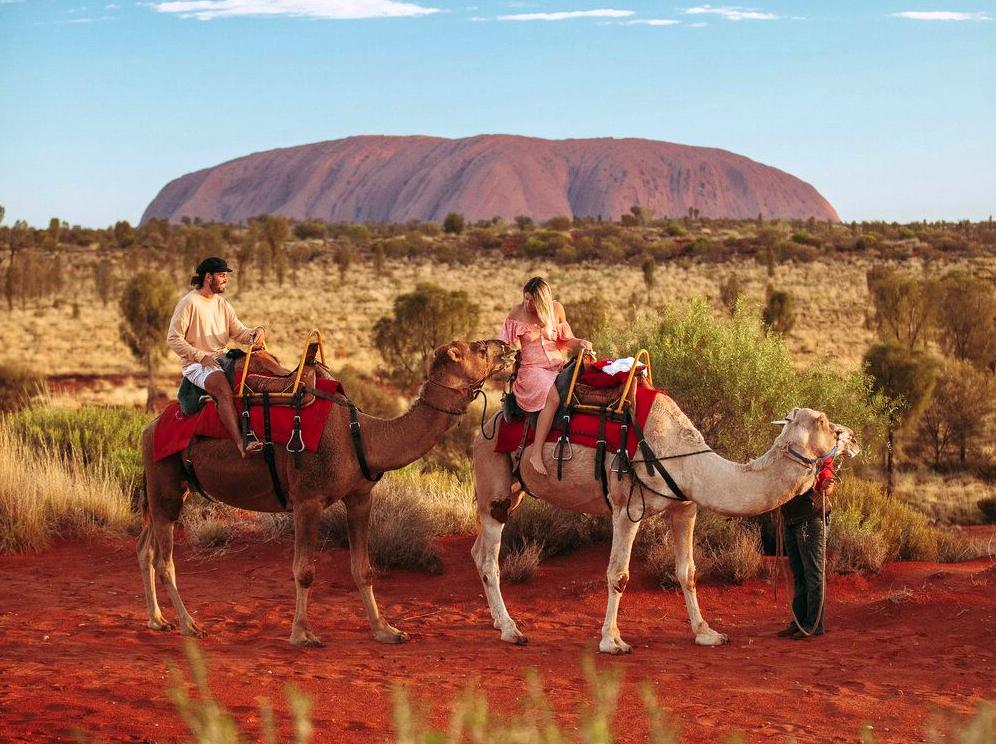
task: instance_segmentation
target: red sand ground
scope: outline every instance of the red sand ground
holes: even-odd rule
[[[470,556],[471,538],[455,536],[440,545],[447,571],[437,577],[398,571],[378,579],[376,590],[385,615],[412,635],[409,644],[389,648],[373,641],[349,575],[346,551],[321,553],[310,618],[327,647],[302,651],[286,644],[293,607],[289,544],[252,545],[214,559],[191,559],[181,540],[177,548],[179,584],[189,608],[210,633],[199,645],[209,660],[213,689],[251,736],[259,735],[258,697],[267,697],[276,707],[283,741],[290,737],[284,688],[292,682],[312,698],[316,742],[382,742],[392,736],[390,688],[404,684],[429,709],[432,722],[443,725],[455,696],[469,684],[484,688],[495,712],[519,712],[525,669],[536,668],[562,722],[573,727],[588,696],[579,659],[595,648],[604,609],[604,570],[608,547],[546,562],[530,584],[506,586],[505,597],[531,643],[521,648],[498,642]],[[913,563],[888,565],[878,577],[833,577],[829,595],[829,634],[813,641],[781,640],[772,635],[785,621],[786,588],[780,584],[777,604],[770,585],[754,581],[742,587],[700,586],[699,598],[708,621],[732,638],[728,646],[707,649],[693,645],[680,592],[657,590],[638,568],[622,603],[621,630],[636,652],[629,657],[597,657],[598,668],[624,670],[626,681],[618,722],[618,741],[644,741],[647,727],[636,683],[649,680],[664,706],[684,725],[685,741],[722,741],[731,730],[743,730],[748,740],[856,741],[860,725],[871,722],[881,742],[923,741],[925,723],[936,713],[966,715],[979,700],[996,698],[996,570],[987,559],[952,565]],[[181,636],[146,629],[140,578],[131,540],[61,544],[41,554],[0,557],[0,740],[8,742],[69,741],[79,729],[103,741],[172,742],[188,734],[167,696],[169,661],[185,666]],[[160,591],[164,611],[173,618],[168,598]]]

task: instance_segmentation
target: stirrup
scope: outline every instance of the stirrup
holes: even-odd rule
[[[557,440],[553,454],[555,460],[566,461],[573,459],[573,448],[571,443],[569,437],[562,437]],[[567,447],[566,454],[564,454],[564,447],[565,443]]]

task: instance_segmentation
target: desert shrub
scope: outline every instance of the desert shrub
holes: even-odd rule
[[[831,528],[831,553],[834,548],[836,524],[841,523],[842,529],[856,522],[868,528],[867,535],[876,534],[885,544],[884,560],[912,560],[937,561],[942,559],[941,549],[943,543],[946,555],[951,555],[954,551],[953,545],[944,544],[943,531],[929,525],[924,515],[895,497],[887,495],[883,489],[875,483],[855,477],[841,479],[833,499],[834,507]],[[877,552],[870,547],[866,552],[872,556]]]
[[[122,486],[129,489],[139,484],[143,473],[140,445],[141,434],[151,417],[129,408],[85,405],[78,409],[43,406],[34,406],[8,416],[4,421],[4,426],[25,445],[56,455],[67,463],[77,462],[86,467],[98,468],[115,477]]]
[[[445,472],[421,473],[416,464],[388,473],[374,489],[370,520],[369,549],[372,563],[377,570],[411,569],[437,573],[443,569],[434,547],[434,541],[445,534],[465,534],[473,532],[476,512],[470,482]],[[323,514],[319,532],[320,544],[335,547],[347,547],[348,537],[345,510],[341,504],[335,504]]]
[[[856,573],[866,571],[878,572],[885,560],[888,550],[885,540],[878,528],[877,521],[868,519],[855,509],[839,508],[833,512],[828,540],[827,569],[837,573]]]
[[[479,306],[462,290],[447,290],[432,283],[419,283],[413,292],[400,295],[395,299],[392,316],[379,318],[373,330],[375,345],[387,364],[389,374],[402,386],[408,388],[423,379],[433,350],[438,346],[456,339],[469,339],[477,328],[480,311]]]
[[[740,584],[759,575],[764,566],[759,529],[755,525],[741,520],[724,517],[711,512],[699,511],[694,534],[693,558],[696,568],[696,580]],[[667,516],[663,515],[644,520],[635,542],[634,554],[643,559],[647,571],[662,586],[669,588],[680,586],[675,571],[674,547]]]
[[[211,514],[202,517],[183,520],[185,537],[200,555],[218,555],[223,554],[236,538],[236,529],[232,522],[218,515]],[[183,517],[187,516],[188,512],[184,510]]]
[[[553,216],[543,224],[549,230],[560,232],[568,231],[572,226],[572,222],[569,217],[561,215]]]
[[[523,583],[529,581],[533,577],[542,557],[543,547],[541,543],[528,541],[520,549],[507,552],[501,562],[501,580],[506,583]]]
[[[609,305],[599,294],[572,302],[565,303],[564,308],[566,316],[574,333],[578,338],[591,339],[599,332],[605,329],[609,321]]]
[[[977,500],[977,506],[988,523],[996,523],[996,497],[988,497]]]
[[[397,395],[391,386],[384,386],[349,364],[340,369],[334,371],[334,375],[342,384],[349,399],[361,410],[369,415],[386,419],[395,418],[400,415],[402,406]]]
[[[597,517],[556,508],[542,501],[525,496],[522,503],[509,518],[502,535],[502,550],[505,555],[521,552],[529,545],[542,545],[541,559],[572,552],[595,543],[606,542],[611,539],[611,526],[607,517]]]
[[[734,313],[738,301],[744,290],[737,275],[731,273],[720,285],[720,299],[731,315]]]
[[[705,301],[697,300],[683,305],[666,307],[623,330],[614,328],[596,336],[596,348],[620,355],[631,354],[634,349],[645,348],[651,353],[655,384],[667,391],[705,436],[707,442],[725,457],[741,460],[768,450],[775,434],[769,422],[784,415],[795,406],[805,406],[826,412],[831,419],[877,441],[884,429],[886,401],[871,392],[871,382],[864,374],[835,375],[823,363],[809,370],[797,370],[781,337],[766,331],[751,304],[741,300],[732,319],[714,318]]]
[[[443,232],[450,234],[458,234],[462,233],[465,227],[465,219],[462,214],[451,212],[446,215],[443,222]]]
[[[170,276],[164,272],[147,270],[138,272],[126,285],[118,303],[123,320],[119,329],[121,339],[136,359],[143,363],[146,369],[148,390],[146,410],[151,412],[156,393],[154,379],[155,361],[165,355],[166,349],[165,339],[176,301],[176,289]]]
[[[46,387],[45,378],[36,371],[21,365],[10,363],[0,363],[0,412],[16,411],[28,406],[33,398],[44,393]]]
[[[762,313],[762,320],[772,331],[783,334],[788,333],[795,325],[795,312],[793,298],[789,292],[769,289],[765,306]]]
[[[123,532],[135,524],[136,519],[130,508],[129,495],[116,478],[100,467],[87,467],[78,461],[67,461],[32,443],[25,443],[3,423],[0,427],[0,553],[36,551],[48,545],[53,539],[89,535],[104,530]]]

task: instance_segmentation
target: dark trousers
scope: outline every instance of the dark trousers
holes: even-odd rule
[[[827,527],[821,514],[817,514],[796,523],[785,525],[785,548],[794,581],[794,592],[792,606],[795,616],[806,632],[823,632],[825,611],[824,606],[824,570],[825,538]]]

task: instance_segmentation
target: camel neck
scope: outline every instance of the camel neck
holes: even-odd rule
[[[462,407],[456,400],[440,400],[432,395],[432,403],[428,405],[425,397],[426,389],[424,385],[419,397],[408,411],[400,417],[388,420],[374,418],[360,414],[360,423],[365,453],[370,469],[379,472],[401,468],[424,456],[436,443],[441,435],[457,421],[458,417],[446,411],[460,411]]]
[[[777,508],[802,491],[808,481],[812,481],[812,471],[786,457],[779,446],[774,446],[765,454],[746,464],[731,462],[713,453],[692,456],[681,461],[681,466],[672,469],[672,473],[689,498],[700,506],[728,516],[747,517],[767,512]]]

